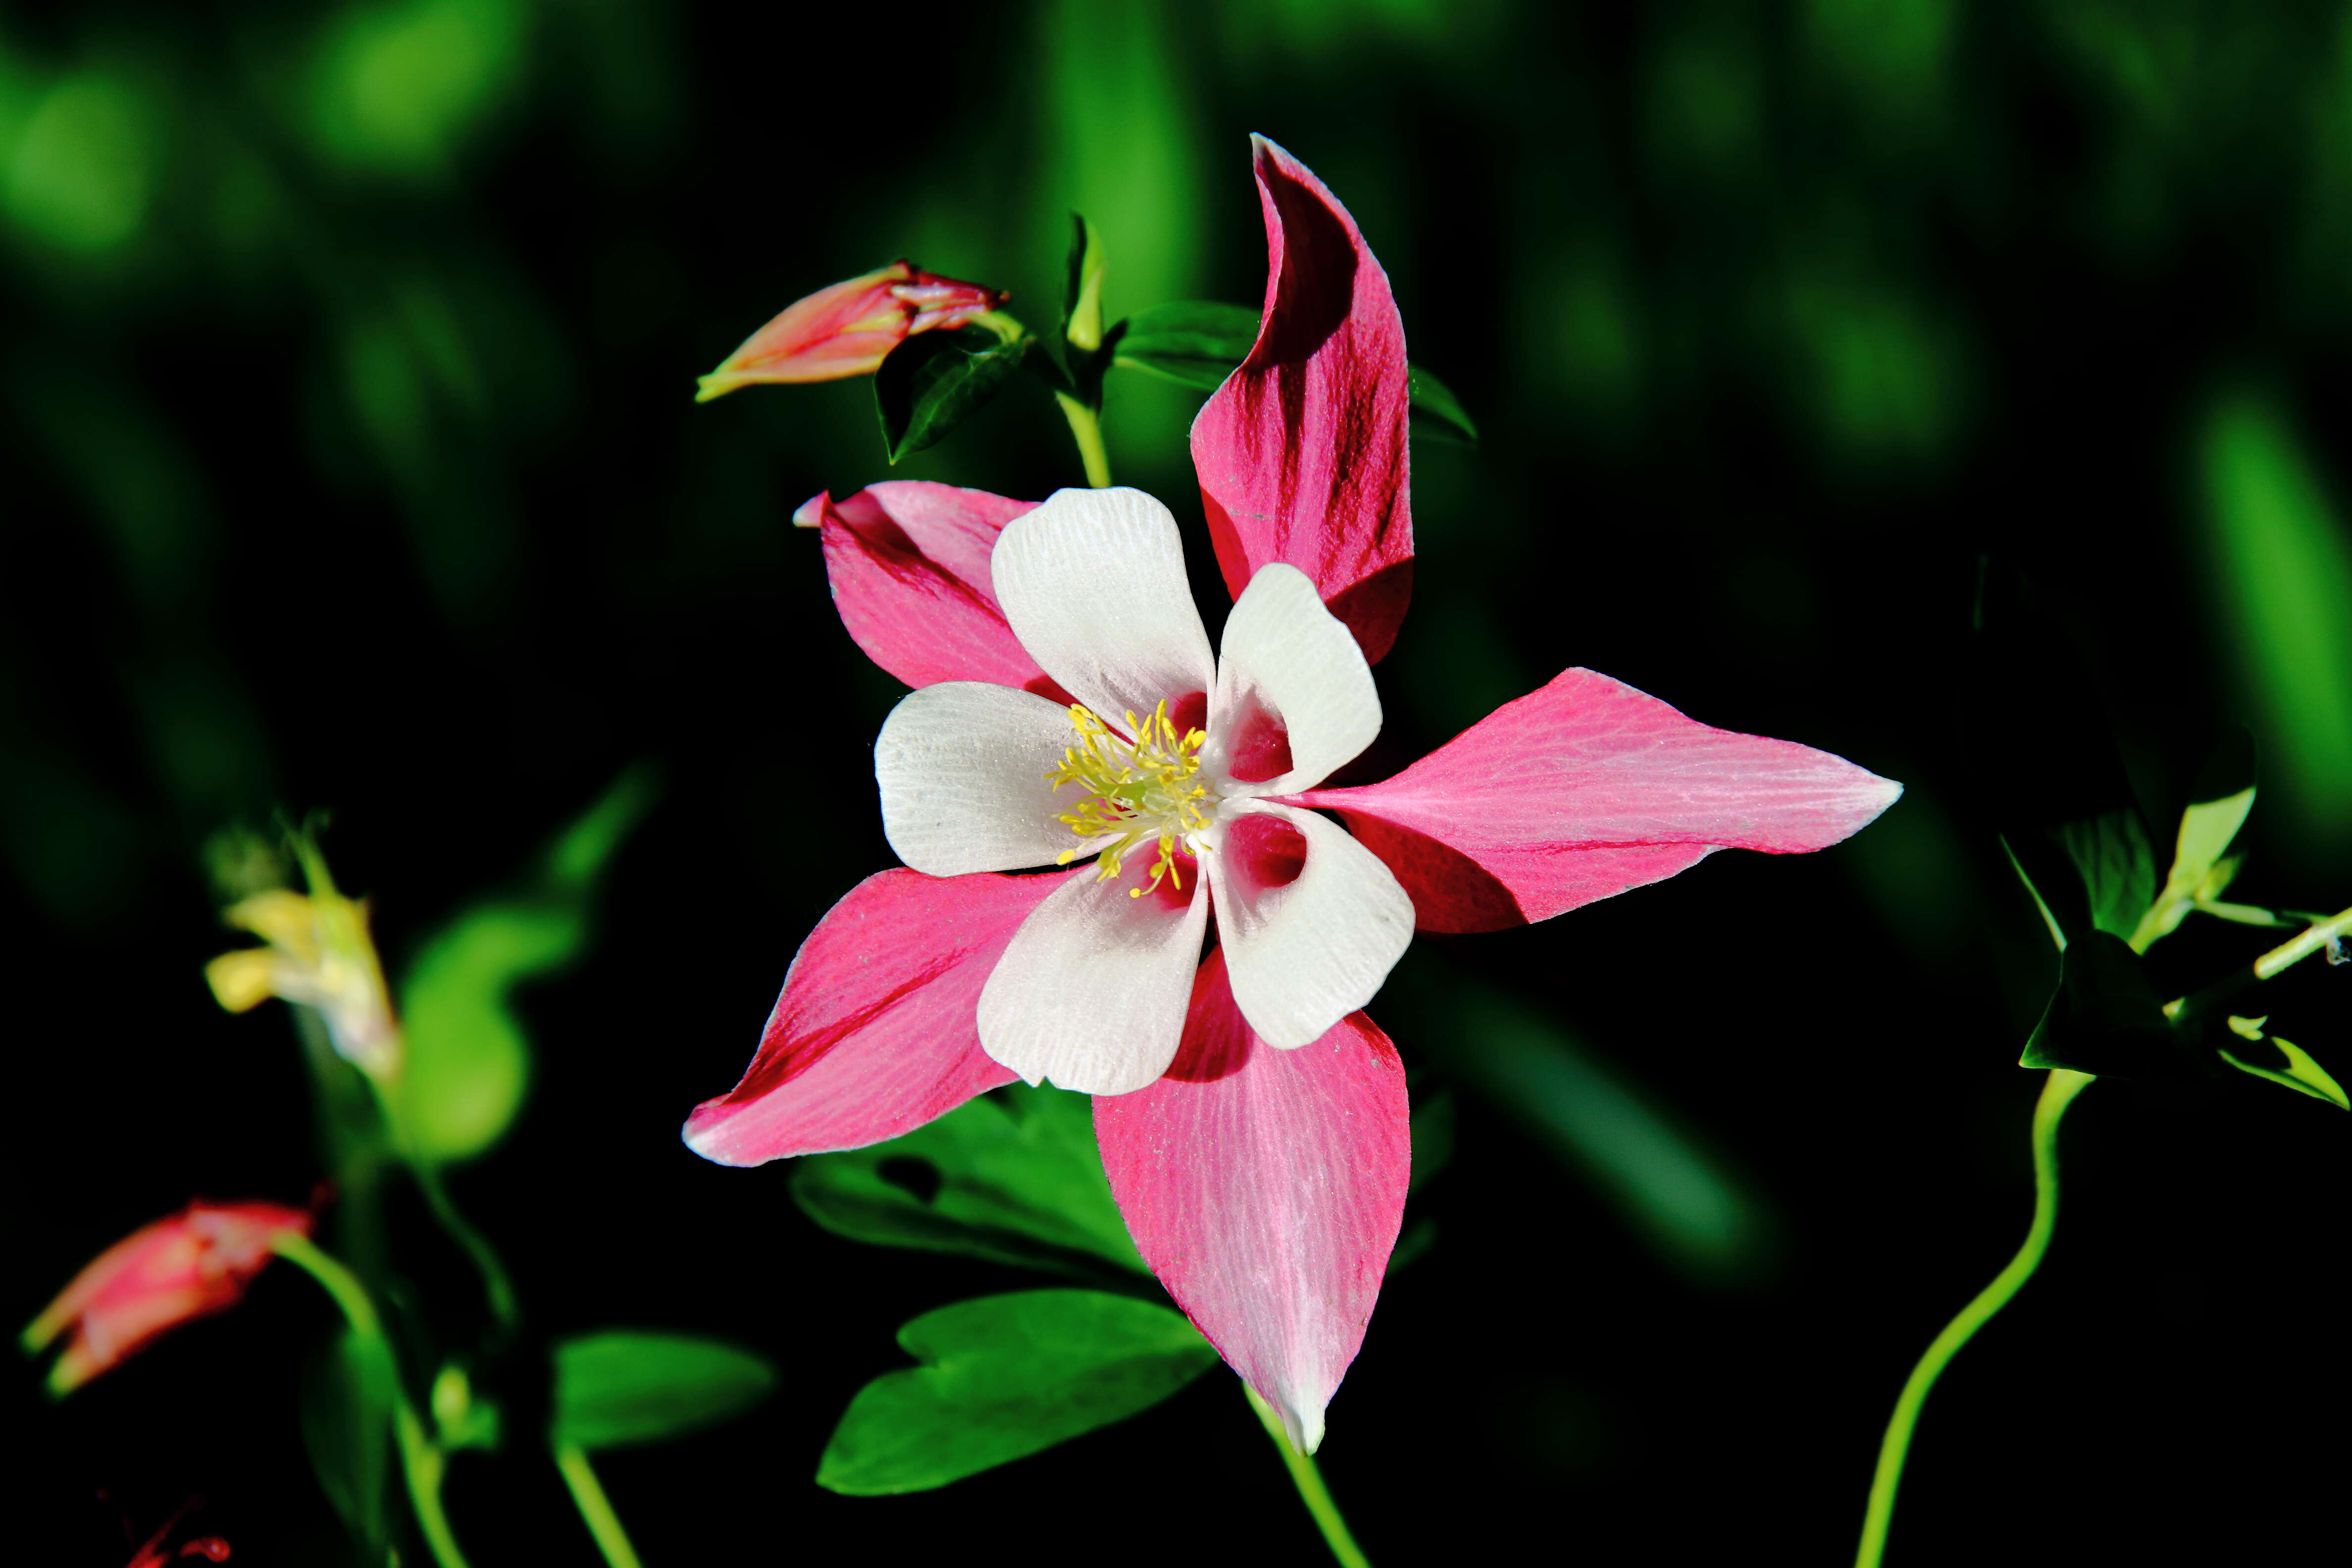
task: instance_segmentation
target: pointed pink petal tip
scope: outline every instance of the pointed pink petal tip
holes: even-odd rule
[[[1843,840],[1874,819],[1900,796],[1902,786],[1826,752],[1780,740],[1720,730],[1690,720],[1666,703],[1597,672],[1572,668],[1536,692],[1509,703],[1392,778],[1368,786],[1306,792],[1299,803],[1339,811],[1412,895],[1423,930],[1473,932],[1530,922],[1676,874],[1722,847],[1780,854],[1813,852]]]
[[[930,481],[889,481],[866,488],[837,502],[822,491],[793,512],[796,526],[820,529],[829,584],[845,630],[877,665],[913,688],[949,680],[980,680],[1025,689],[1066,703],[1068,700],[1013,637],[997,600],[990,571],[990,556],[1004,526],[1038,504]]]
[[[1271,1048],[1250,1029],[1234,1003],[1221,951],[1200,966],[1181,1048],[1166,1076],[1142,1090],[1095,1100],[1097,1132],[1107,1174],[1139,1250],[1183,1311],[1279,1416],[1294,1446],[1310,1454],[1321,1442],[1327,1405],[1360,1347],[1400,1227],[1412,1163],[1403,1070],[1391,1043],[1361,1012],[1352,1015],[1313,1043],[1291,1051]]]
[[[1348,211],[1304,164],[1265,137],[1253,136],[1253,161],[1267,236],[1269,271],[1259,334],[1248,357],[1204,405],[1192,429],[1192,449],[1216,554],[1229,590],[1237,597],[1261,566],[1282,560],[1302,570],[1375,663],[1391,647],[1409,601],[1413,546],[1409,496],[1409,375],[1402,323],[1387,278]]]
[[[1034,907],[1076,872],[1020,877],[982,874],[942,879],[895,868],[867,879],[830,910],[795,955],[753,1061],[733,1090],[695,1108],[681,1133],[688,1148],[717,1163],[751,1165],[799,1154],[859,1147],[899,1135],[1013,1078],[982,1051],[974,1021],[978,994],[1014,931]]]

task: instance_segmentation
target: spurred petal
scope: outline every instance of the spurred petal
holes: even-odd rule
[[[1214,663],[1186,577],[1181,538],[1172,513],[1155,499],[1137,489],[1118,489],[1062,490],[1005,527],[992,557],[992,579],[1008,623],[1027,652],[1073,696],[1108,721],[1118,725],[1128,711],[1149,717],[1157,703],[1211,689]]]
[[[980,1037],[989,1056],[1031,1082],[1048,1080],[1064,1089],[1098,1094],[1123,1094],[1150,1084],[1167,1069],[1181,1039],[1190,986],[1203,940],[1209,902],[1195,868],[1181,862],[1182,890],[1171,879],[1149,889],[1151,853],[1130,855],[1121,875],[1105,881],[1089,867],[1072,876],[1024,921],[986,982],[977,1006]]]
[[[1399,1230],[1410,1174],[1409,1114],[1403,1071],[1392,1045],[1360,1012],[1298,1051],[1264,1049],[1233,1003],[1221,952],[1200,967],[1181,1053],[1167,1075],[1139,1093],[1095,1100],[1096,1133],[1112,1189],[1141,1255],[1191,1320],[1282,1417],[1294,1445],[1309,1453],[1320,1443],[1327,1404],[1360,1348]]]
[[[1282,148],[1254,136],[1255,167],[1268,237],[1269,276],[1260,333],[1250,354],[1204,405],[1192,428],[1192,449],[1216,553],[1229,590],[1238,596],[1262,565],[1279,560],[1301,568],[1375,663],[1391,645],[1410,596],[1412,542],[1408,494],[1408,370],[1402,322],[1386,277],[1348,213],[1316,177]]]
[[[998,605],[988,561],[1003,526],[1037,504],[925,481],[892,481],[871,486],[836,503],[822,491],[793,514],[799,526],[820,529],[833,600],[850,636],[877,664],[912,688],[948,680],[982,680],[1030,690],[1063,702],[1067,697],[1022,648]]]
[[[1045,780],[1071,742],[1073,731],[1067,709],[1040,697],[987,683],[959,681],[929,686],[904,698],[886,721],[874,750],[885,833],[900,859],[916,870],[940,877],[1045,866],[1080,844],[1056,815],[1071,809],[1083,791],[1069,785],[1058,792]]]
[[[1587,669],[1570,668],[1538,691],[1507,704],[1398,775],[1373,785],[1303,793],[1301,803],[1339,810],[1412,893],[1423,929],[1472,931],[1528,922],[1675,874],[1720,847],[1792,854],[1825,848],[1868,824],[1897,798],[1902,787],[1832,754],[1788,742],[1713,729],[1626,685]]]
[[[1225,795],[1276,795],[1308,788],[1361,752],[1379,735],[1382,709],[1362,651],[1346,626],[1326,608],[1307,578],[1294,567],[1277,562],[1260,569],[1236,603],[1223,633],[1216,693],[1210,710],[1211,744],[1202,765],[1226,776]]]
[[[753,1061],[732,1092],[698,1106],[683,1129],[685,1142],[705,1157],[724,1164],[750,1165],[788,1156],[863,1146],[902,1134],[1013,1077],[982,1052],[973,1019],[980,990],[1022,920],[1076,873],[1025,877],[975,875],[945,880],[895,868],[869,878],[832,908],[795,955]]]
[[[1279,1048],[1302,1047],[1371,999],[1411,942],[1415,907],[1383,862],[1333,823],[1307,810],[1255,801],[1242,806],[1222,825],[1221,847],[1207,864],[1234,998],[1258,1036]]]

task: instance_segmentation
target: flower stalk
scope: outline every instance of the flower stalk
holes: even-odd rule
[[[1371,1568],[1368,1558],[1358,1545],[1320,1475],[1314,1459],[1293,1446],[1276,1409],[1244,1381],[1243,1387],[1245,1396],[1282,1457],[1298,1494],[1341,1568]]]
[[[573,1502],[610,1568],[641,1568],[641,1562],[631,1541],[596,1477],[587,1452],[576,1444],[558,1443],[553,1446],[554,1463],[565,1480]]]
[[[283,1233],[272,1240],[272,1250],[310,1275],[331,1298],[341,1311],[362,1354],[375,1363],[384,1385],[393,1391],[394,1435],[416,1524],[438,1568],[467,1568],[467,1561],[451,1527],[440,1496],[447,1458],[433,1440],[400,1379],[397,1359],[372,1299],[357,1276],[303,1236]]]
[[[1925,1402],[1944,1369],[1976,1333],[2009,1303],[2037,1271],[2048,1249],[2055,1226],[2059,1196],[2058,1130],[2066,1108],[2095,1078],[2065,1068],[2051,1070],[2035,1108],[2032,1134],[2036,1193],[2033,1215],[2025,1239],[2008,1265],[1936,1336],[1906,1381],[1885,1434],[1866,1509],[1855,1568],[1878,1568],[1884,1554],[1898,1489],[1912,1437]]]

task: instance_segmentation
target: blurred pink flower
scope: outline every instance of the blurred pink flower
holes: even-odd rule
[[[903,259],[872,273],[837,283],[793,303],[743,342],[719,368],[699,379],[697,401],[708,401],[744,385],[759,383],[808,383],[871,374],[897,345],[914,333],[961,327],[1004,300],[1004,293],[919,270]]]
[[[37,1353],[70,1328],[71,1337],[47,1380],[51,1393],[61,1395],[121,1363],[158,1336],[187,1321],[236,1306],[252,1279],[269,1263],[273,1239],[283,1234],[308,1235],[312,1218],[304,1211],[266,1203],[216,1205],[197,1201],[180,1213],[145,1226],[106,1250],[82,1269],[20,1337],[26,1353]]]
[[[1193,423],[1192,448],[1220,568],[1236,601],[1213,658],[1188,587],[1174,517],[1140,491],[1061,491],[1041,506],[906,481],[807,504],[797,520],[821,529],[834,598],[860,647],[916,689],[887,721],[875,752],[886,833],[908,868],[871,877],[831,910],[795,957],[753,1063],[734,1090],[695,1110],[684,1136],[706,1158],[739,1165],[892,1138],[1017,1075],[1092,1092],[1104,1168],[1141,1256],[1198,1327],[1273,1407],[1301,1451],[1319,1443],[1327,1404],[1360,1344],[1400,1225],[1412,1161],[1404,1075],[1392,1044],[1362,1012],[1417,928],[1462,932],[1527,923],[1678,872],[1722,847],[1798,853],[1834,844],[1885,809],[1900,788],[1827,752],[1707,727],[1607,677],[1572,668],[1384,783],[1325,787],[1378,734],[1382,714],[1369,668],[1393,643],[1411,590],[1407,367],[1402,325],[1386,278],[1345,210],[1305,167],[1262,138],[1254,144],[1271,267],[1257,343]],[[1097,868],[1038,875],[1000,873],[1100,855]]]

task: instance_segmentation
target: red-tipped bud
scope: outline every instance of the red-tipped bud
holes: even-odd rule
[[[160,1335],[184,1322],[233,1307],[272,1257],[272,1242],[282,1234],[309,1235],[312,1218],[303,1211],[267,1203],[217,1205],[197,1201],[184,1211],[142,1227],[106,1250],[86,1267],[20,1337],[26,1352],[37,1353],[70,1328],[72,1337],[47,1377],[51,1394],[62,1395],[123,1361]]]
[[[751,336],[715,371],[698,379],[698,403],[754,383],[805,383],[871,374],[896,346],[912,333],[960,327],[1004,301],[1003,292],[925,272],[903,259],[876,272],[838,283],[794,302]]]

